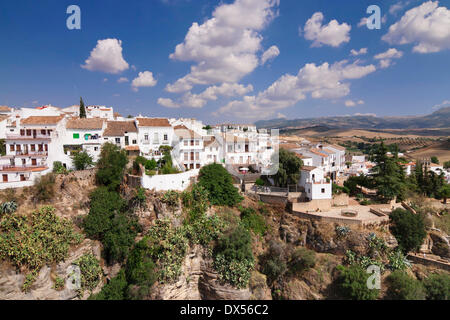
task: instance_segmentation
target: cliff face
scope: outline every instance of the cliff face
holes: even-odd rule
[[[260,299],[271,299],[270,289],[266,286],[265,276],[254,272],[249,288],[240,290],[226,284],[221,284],[218,279],[218,275],[212,267],[212,260],[208,256],[204,248],[195,245],[186,256],[182,268],[182,274],[176,283],[162,285],[156,284],[152,291],[151,299],[168,300],[237,300]]]
[[[0,269],[0,300],[77,300],[79,299],[77,290],[72,289],[67,279],[64,287],[60,292],[53,288],[56,277],[66,279],[70,276],[71,271],[69,267],[78,259],[85,254],[92,253],[96,258],[100,260],[101,246],[99,242],[87,239],[77,247],[71,250],[68,257],[65,261],[53,266],[45,266],[41,269],[37,278],[31,287],[30,291],[26,293],[22,291],[22,286],[25,280],[25,274],[18,272],[12,267],[4,263]],[[86,291],[81,299],[85,299],[90,295]],[[98,286],[93,292],[99,291],[102,285],[100,282]]]

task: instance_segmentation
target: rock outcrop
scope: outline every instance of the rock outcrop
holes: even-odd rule
[[[25,275],[15,270],[15,268],[5,264],[0,269],[0,300],[70,300],[79,299],[77,290],[70,285],[70,275],[71,271],[70,266],[78,259],[85,254],[92,253],[100,260],[101,246],[99,242],[90,240],[85,240],[82,244],[69,252],[69,256],[65,261],[61,262],[55,266],[44,266],[40,271],[35,281],[32,285],[30,290],[26,293],[22,291],[22,286],[25,280]],[[53,288],[56,277],[66,279],[64,289],[58,291]],[[98,286],[93,292],[99,291],[102,285],[100,282]],[[84,300],[90,295],[86,293],[83,296]]]
[[[258,299],[271,299],[270,291],[266,284],[265,276],[256,274],[252,275],[251,285],[245,289],[237,289],[227,284],[220,283],[217,272],[212,268],[212,260],[202,246],[194,246],[186,256],[182,268],[182,274],[176,283],[172,284],[156,284],[153,288],[152,293],[150,298],[160,300],[239,300]]]

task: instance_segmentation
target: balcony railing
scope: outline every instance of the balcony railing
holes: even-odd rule
[[[46,161],[35,165],[4,165],[0,166],[0,171],[4,171],[10,169],[29,169],[38,168],[47,167]]]
[[[16,151],[15,154],[17,156],[48,156],[48,152],[44,151]]]
[[[35,134],[37,135],[28,135],[10,134],[6,134],[6,139],[15,140],[23,140],[46,139],[51,139],[51,136],[49,135]]]

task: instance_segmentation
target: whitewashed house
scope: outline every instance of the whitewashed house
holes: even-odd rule
[[[134,121],[135,120],[129,121],[107,121],[106,128],[103,133],[103,138],[102,143],[109,142],[115,144],[121,148],[127,150],[129,154],[139,154],[138,135],[138,130]]]
[[[138,117],[136,120],[136,124],[138,131],[138,144],[140,149],[141,155],[150,159],[153,158],[157,159],[161,158],[161,154],[159,150],[161,146],[172,146],[173,141],[174,137],[174,129],[167,119],[163,118],[142,118]]]
[[[200,169],[206,162],[204,150],[203,137],[194,131],[189,129],[183,125],[179,125],[174,128],[175,137],[177,139],[175,144],[173,152],[174,158],[176,158],[179,165],[183,166],[185,170]]]
[[[317,200],[332,199],[332,184],[325,179],[323,170],[320,168],[312,166],[303,166],[301,170],[301,175],[299,181],[299,186],[303,187],[306,194],[307,200]]]

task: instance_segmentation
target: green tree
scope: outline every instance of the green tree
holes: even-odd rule
[[[439,197],[443,198],[445,204],[448,198],[450,198],[450,184],[444,184],[438,191],[438,193]]]
[[[303,164],[302,160],[293,153],[284,149],[279,149],[279,168],[276,174],[272,176],[276,186],[282,187],[286,187],[290,184],[297,184],[299,180],[300,176],[300,171]]]
[[[442,274],[433,274],[423,281],[426,289],[427,300],[450,300],[450,274],[440,273]]]
[[[111,190],[117,190],[120,185],[122,181],[123,175],[126,165],[128,161],[127,155],[125,150],[121,150],[118,146],[108,142],[103,145],[102,148],[99,161],[97,163],[98,170],[96,176],[97,183],[98,183],[107,187]]]
[[[6,154],[6,148],[5,139],[0,139],[0,156],[5,156]]]
[[[439,160],[436,156],[432,156],[430,160],[431,160],[431,163],[435,164],[439,164]]]
[[[207,192],[208,190],[209,199],[212,205],[218,205],[233,206],[242,201],[242,198],[239,194],[238,189],[234,187],[232,177],[228,172],[222,165],[214,163],[206,166],[202,167],[199,174],[199,186],[203,187]]]
[[[450,161],[446,161],[446,163],[445,161],[443,165],[445,169],[449,169],[450,167]]]
[[[412,250],[418,250],[423,243],[426,236],[426,228],[424,220],[422,216],[418,214],[414,214],[409,211],[399,208],[390,213],[390,221],[391,223],[390,230],[397,240],[399,248],[402,252],[406,254]]]
[[[126,300],[126,290],[128,286],[128,283],[126,279],[124,270],[122,269],[117,276],[111,279],[102,289],[98,294],[89,296],[89,300]]]
[[[336,280],[337,287],[339,291],[343,298],[353,300],[374,300],[378,298],[379,294],[379,290],[375,289],[368,289],[367,282],[370,276],[359,264],[355,264],[348,267],[338,266],[337,269],[339,272],[338,278]]]
[[[80,108],[79,110],[80,118],[86,118],[86,111],[83,99],[80,96]]]
[[[315,267],[315,252],[306,248],[297,248],[293,253],[288,264],[288,267],[291,273],[295,275],[298,275],[311,268]]]
[[[77,152],[71,155],[72,160],[76,170],[85,170],[94,165],[93,158],[85,151],[81,152]]]
[[[411,277],[403,271],[397,270],[390,274],[387,278],[388,285],[388,289],[387,294],[390,299],[397,300],[425,300],[426,296],[426,292],[423,284],[419,281]]]
[[[376,145],[374,153],[371,157],[376,164],[376,166],[372,169],[374,184],[378,191],[378,195],[388,200],[394,199],[396,197],[403,198],[406,191],[406,174],[402,167],[398,163],[397,153],[396,152],[392,158],[387,155],[388,150],[382,141],[381,145]]]

